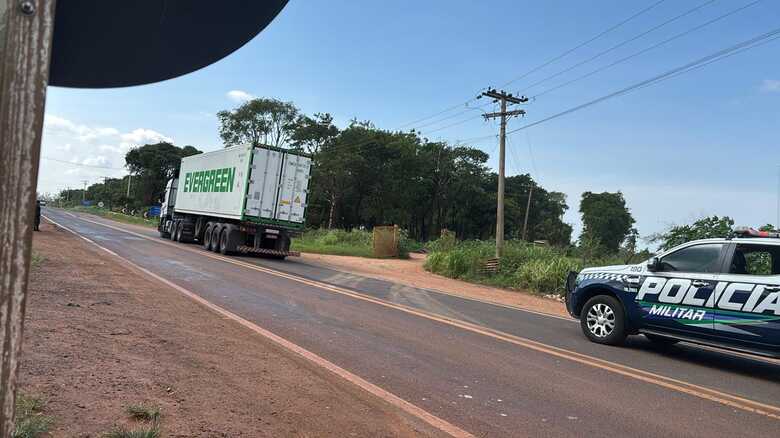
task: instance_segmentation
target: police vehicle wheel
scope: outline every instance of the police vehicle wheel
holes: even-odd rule
[[[621,304],[616,298],[606,295],[599,295],[588,300],[583,309],[581,315],[581,328],[588,339],[597,343],[611,345],[620,345],[625,339],[627,334],[625,328],[625,315]]]
[[[644,333],[645,337],[653,343],[662,346],[668,346],[673,345],[679,342],[679,340],[673,338],[652,334]]]

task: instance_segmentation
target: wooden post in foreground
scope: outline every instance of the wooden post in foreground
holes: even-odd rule
[[[0,0],[0,339],[2,351],[0,372],[0,437],[12,436],[14,408],[31,253],[33,221],[45,99],[51,53],[55,8],[55,0]]]

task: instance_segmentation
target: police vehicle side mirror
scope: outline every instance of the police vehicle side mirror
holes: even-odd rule
[[[647,263],[647,267],[648,271],[653,272],[658,271],[660,268],[660,261],[658,257],[654,257],[650,259],[651,260]]]

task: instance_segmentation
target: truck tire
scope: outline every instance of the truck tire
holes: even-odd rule
[[[203,248],[207,250],[210,250],[211,242],[211,237],[212,231],[214,224],[210,222],[206,224],[204,235],[202,242],[203,244]]]
[[[158,231],[161,238],[167,239],[170,238],[170,233],[165,231],[165,225],[166,224],[162,223],[158,226]]]
[[[220,234],[218,253],[219,252],[224,255],[229,255],[236,252],[241,241],[242,233],[237,227],[231,224],[225,224]]]
[[[219,252],[219,248],[221,233],[224,227],[222,223],[216,223],[212,228],[210,243],[209,250],[215,252]]]
[[[581,328],[586,337],[593,342],[601,344],[612,345],[619,345],[623,343],[627,335],[625,327],[625,313],[622,305],[615,297],[607,295],[597,295],[588,300],[583,308],[580,316]]]
[[[179,221],[177,220],[172,222],[171,228],[170,239],[173,241],[177,241],[178,235],[177,237],[177,233],[179,228]]]
[[[183,233],[184,225],[183,221],[179,221],[176,230],[176,240],[177,242],[186,243],[183,239]]]

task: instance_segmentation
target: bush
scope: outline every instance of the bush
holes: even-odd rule
[[[522,287],[530,289],[534,291],[548,293],[563,295],[565,292],[566,277],[569,271],[578,271],[582,269],[581,264],[577,260],[564,257],[557,257],[547,260],[538,259],[529,261],[520,267],[516,273],[516,279],[518,284]]]
[[[429,271],[449,277],[502,287],[528,289],[535,292],[563,294],[565,290],[565,281],[567,273],[571,270],[580,271],[584,265],[581,259],[569,255],[566,249],[548,246],[536,245],[517,240],[512,240],[505,242],[504,254],[501,259],[498,272],[494,275],[482,273],[481,269],[488,260],[495,257],[495,243],[491,241],[455,241],[449,236],[444,236],[428,245],[431,252],[426,261],[425,268]]]

